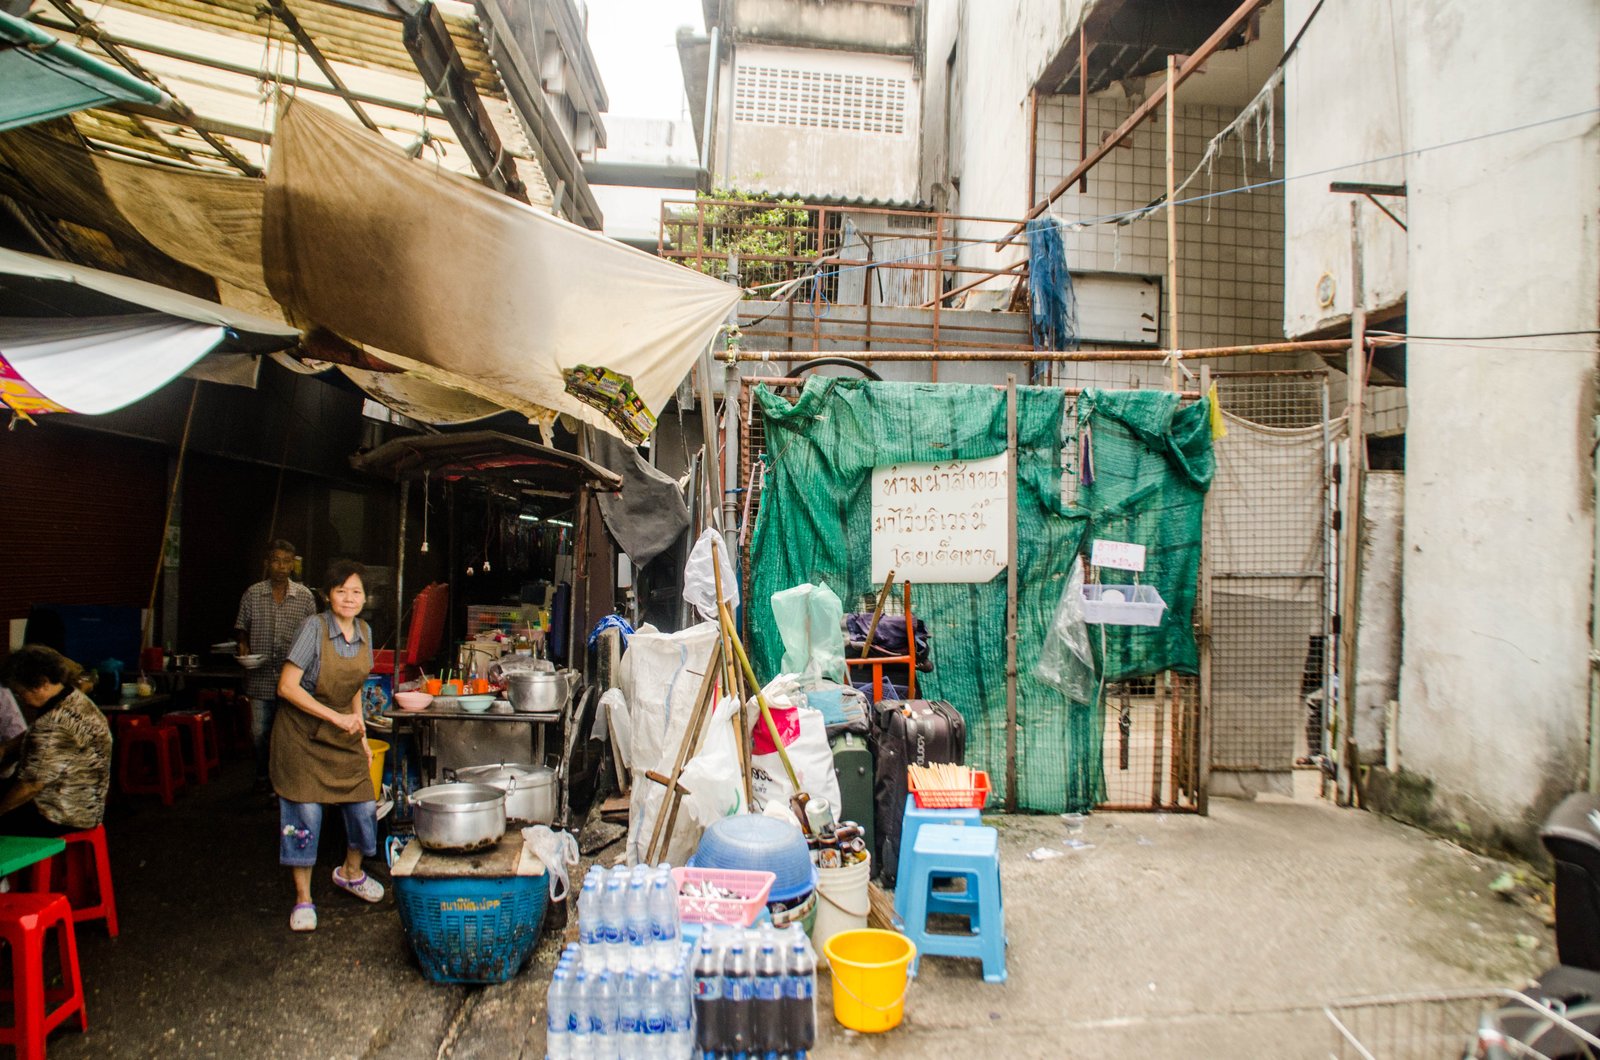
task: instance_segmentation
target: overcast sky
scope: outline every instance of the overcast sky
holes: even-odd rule
[[[687,24],[698,34],[705,31],[700,0],[588,0],[588,38],[609,98],[609,113],[617,116],[677,119],[685,116],[687,106],[675,43],[676,29]]]

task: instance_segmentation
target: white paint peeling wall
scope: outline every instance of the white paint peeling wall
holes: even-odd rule
[[[1402,765],[1432,781],[1437,818],[1468,824],[1479,837],[1526,843],[1552,801],[1584,782],[1594,494],[1589,465],[1596,359],[1594,336],[1410,344],[1403,556]],[[1389,38],[1388,0],[1362,5],[1326,5],[1290,71],[1290,173],[1327,161],[1405,148],[1423,153],[1350,177],[1408,183],[1409,236],[1403,249],[1391,246],[1394,226],[1385,219],[1366,228],[1373,303],[1405,294],[1411,334],[1483,336],[1596,328],[1600,287],[1600,132],[1594,115],[1499,136],[1503,130],[1600,106],[1600,9],[1590,0],[1548,0],[1532,20],[1526,11],[1489,0],[1393,0],[1400,50],[1403,106],[1395,109],[1394,72],[1380,45]],[[1347,292],[1348,210],[1323,205],[1314,179],[1290,183],[1288,319],[1313,324],[1302,288],[1319,268],[1331,268]],[[1311,4],[1289,0],[1294,13]]]
[[[1288,129],[1287,166],[1289,174],[1309,174],[1402,153],[1406,129],[1402,84],[1406,68],[1405,25],[1407,0],[1367,0],[1361,3],[1324,3],[1285,70],[1285,105]],[[1287,182],[1286,230],[1289,253],[1285,268],[1284,330],[1291,339],[1346,320],[1351,312],[1350,195],[1329,192],[1331,181],[1402,184],[1408,171],[1404,159],[1392,159]],[[1365,302],[1369,310],[1394,305],[1406,296],[1406,233],[1369,205],[1362,226]],[[1290,42],[1316,7],[1315,0],[1285,0],[1285,46]],[[1384,203],[1405,218],[1405,200],[1383,199]],[[1318,290],[1326,275],[1332,292]],[[1538,22],[1525,22],[1525,33]]]

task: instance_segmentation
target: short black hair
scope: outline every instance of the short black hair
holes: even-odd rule
[[[267,553],[269,556],[273,553],[280,552],[285,552],[293,556],[297,555],[298,551],[295,545],[286,539],[279,538],[271,541],[268,546]]]
[[[360,578],[364,592],[368,578],[365,566],[357,561],[340,559],[333,562],[329,565],[323,581],[323,592],[331,594],[332,590],[342,585],[353,575]]]
[[[14,651],[0,666],[0,682],[14,692],[30,691],[50,683],[57,683],[71,689],[81,671],[79,665],[53,649],[42,645],[31,644]]]

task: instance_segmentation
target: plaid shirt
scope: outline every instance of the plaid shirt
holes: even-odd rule
[[[275,699],[279,674],[300,626],[317,611],[316,599],[307,587],[290,579],[282,605],[275,601],[270,580],[264,580],[249,587],[242,597],[235,628],[244,632],[251,651],[267,656],[261,665],[245,673],[244,693],[252,699]]]

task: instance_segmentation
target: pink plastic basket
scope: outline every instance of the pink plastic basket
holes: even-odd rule
[[[672,874],[677,887],[680,916],[686,922],[703,924],[710,923],[746,926],[753,924],[764,905],[776,878],[773,872],[723,869],[673,868]],[[737,896],[728,898],[705,898],[684,894],[685,885],[699,882],[708,882]]]

